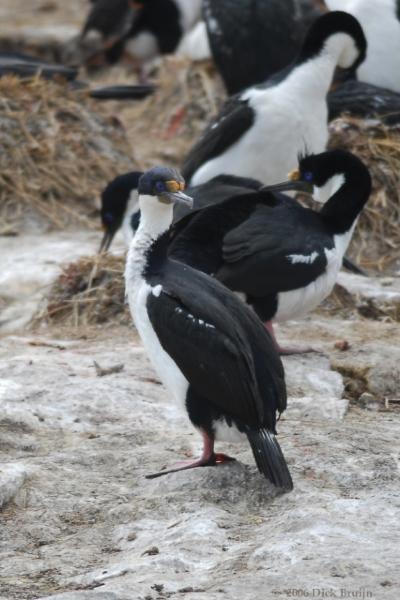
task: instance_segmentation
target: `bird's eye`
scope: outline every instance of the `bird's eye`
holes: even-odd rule
[[[155,184],[155,188],[156,192],[160,193],[164,192],[166,188],[165,187],[165,183],[162,181],[157,181]]]
[[[312,182],[313,178],[313,173],[308,171],[303,174],[303,179],[308,182]]]

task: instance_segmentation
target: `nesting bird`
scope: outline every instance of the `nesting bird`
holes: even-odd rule
[[[191,29],[200,18],[201,0],[136,0],[97,0],[94,4],[83,27],[81,37],[83,41],[93,32],[99,34],[102,40],[102,46],[106,60],[111,63],[118,61],[123,55],[129,56],[131,61],[141,70],[146,63],[161,54],[171,53],[176,50],[185,33]]]
[[[398,0],[325,0],[328,7],[334,10],[338,9],[346,11],[356,17],[361,24],[365,33],[368,45],[368,52],[365,60],[357,67],[356,76],[359,81],[380,87],[400,93],[400,5]]]
[[[303,315],[317,307],[333,288],[358,217],[370,195],[371,181],[368,170],[360,160],[349,152],[337,150],[301,158],[298,169],[291,176],[291,181],[232,198],[213,206],[209,206],[177,223],[170,245],[170,257],[210,274],[236,292],[241,292],[272,334],[272,322],[289,320]],[[304,207],[288,196],[278,193],[290,190],[315,192],[315,199],[325,202],[319,212]],[[291,353],[294,349],[279,349],[285,353]]]
[[[324,151],[328,138],[326,97],[336,66],[353,70],[364,60],[366,51],[366,41],[361,27],[357,20],[347,13],[338,11],[325,14],[315,21],[308,32],[299,55],[292,69],[265,85],[253,87],[227,101],[216,118],[211,123],[189,153],[182,170],[185,179],[192,185],[202,183],[220,174],[231,174],[254,178],[266,184],[282,179],[296,165],[299,153],[316,153]]]
[[[169,229],[172,222],[174,203],[191,204],[192,200],[183,193],[184,185],[182,177],[175,169],[153,168],[139,179],[139,202],[141,217],[139,228],[130,246],[125,270],[126,290],[132,315],[150,360],[170,394],[186,411],[191,422],[203,436],[203,452],[201,458],[196,461],[161,472],[156,475],[223,462],[229,458],[214,452],[214,442],[219,439],[246,438],[250,444],[259,470],[278,487],[289,491],[293,486],[290,474],[276,437],[276,414],[286,408],[286,393],[283,367],[272,340],[252,311],[224,286],[207,275],[168,257]]]

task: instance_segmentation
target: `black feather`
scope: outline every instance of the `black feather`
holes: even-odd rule
[[[264,429],[246,432],[248,439],[250,443],[257,466],[260,472],[276,486],[290,492],[293,488],[293,482],[285,459],[279,444],[274,434]]]

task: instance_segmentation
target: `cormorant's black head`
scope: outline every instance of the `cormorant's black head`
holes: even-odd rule
[[[364,189],[368,194],[371,186],[371,180],[368,169],[360,159],[350,152],[342,150],[333,150],[317,154],[313,154],[299,158],[299,167],[288,175],[289,180],[280,184],[270,186],[266,186],[262,189],[268,191],[278,191],[280,192],[292,190],[310,193],[317,192],[315,199],[323,202],[346,181],[346,184],[350,182],[359,189]]]
[[[108,184],[101,194],[101,218],[104,235],[100,247],[100,252],[108,250],[116,233],[121,226],[126,212],[129,200],[132,194],[137,192],[138,182],[143,172],[131,172],[117,177]]]
[[[166,204],[175,203],[182,203],[191,208],[193,204],[193,199],[183,193],[185,186],[185,182],[178,170],[172,168],[162,167],[154,167],[142,175],[139,181],[138,191],[140,196],[155,196],[161,202]]]
[[[298,58],[297,63],[302,63],[319,55],[323,49],[330,37],[336,34],[344,34],[351,38],[339,57],[338,66],[345,69],[351,69],[355,71],[359,65],[363,62],[366,56],[367,46],[367,41],[363,30],[357,19],[349,13],[342,11],[331,11],[318,18],[312,25],[308,31]]]

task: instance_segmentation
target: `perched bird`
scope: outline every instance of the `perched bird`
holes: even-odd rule
[[[296,57],[301,47],[307,28],[323,11],[310,0],[203,0],[203,15],[208,35],[213,58],[229,95],[240,92],[248,87],[264,82],[275,73],[287,67]]]
[[[191,422],[203,436],[203,453],[199,460],[152,475],[155,476],[199,466],[213,465],[230,459],[224,455],[214,453],[214,440],[248,439],[259,469],[274,485],[290,491],[293,486],[287,465],[275,436],[276,414],[286,408],[286,393],[283,367],[272,340],[254,314],[231,292],[211,277],[168,257],[169,229],[173,216],[173,203],[191,204],[191,199],[183,193],[184,181],[176,170],[157,167],[145,173],[139,181],[139,201],[141,216],[139,228],[130,246],[125,270],[126,290],[133,319],[152,364],[170,394],[186,411]]]
[[[295,64],[288,74],[277,83],[253,87],[238,95],[228,99],[217,116],[206,129],[185,160],[182,171],[185,178],[192,186],[202,183],[220,174],[231,174],[254,178],[266,184],[282,179],[296,165],[299,153],[316,153],[324,150],[328,139],[326,95],[329,89],[336,66],[344,68],[355,68],[363,61],[366,51],[366,41],[361,27],[356,19],[347,13],[338,11],[324,14],[311,26]]]
[[[161,54],[173,53],[178,47],[185,33],[191,29],[200,18],[202,0],[138,0],[97,0],[93,6],[82,29],[81,42],[84,42],[91,32],[97,32],[102,41],[100,48],[107,62],[115,63],[125,55],[129,56],[131,62],[141,71],[146,63]]]
[[[232,290],[241,293],[272,334],[272,323],[297,318],[316,308],[332,290],[359,215],[370,195],[371,181],[368,170],[357,157],[348,152],[337,150],[304,157],[300,160],[298,169],[291,176],[291,181],[276,186],[266,186],[259,191],[236,197],[206,208],[179,221],[171,234],[170,257],[212,275]],[[278,192],[290,190],[309,191],[315,190],[315,199],[325,202],[319,212],[304,207],[291,198]],[[279,349],[283,353],[291,353],[300,349]]]
[[[356,17],[362,25],[368,44],[368,51],[365,61],[358,66],[356,73],[357,80],[400,93],[400,0],[325,0],[328,7],[334,10],[338,9],[346,11]]]

